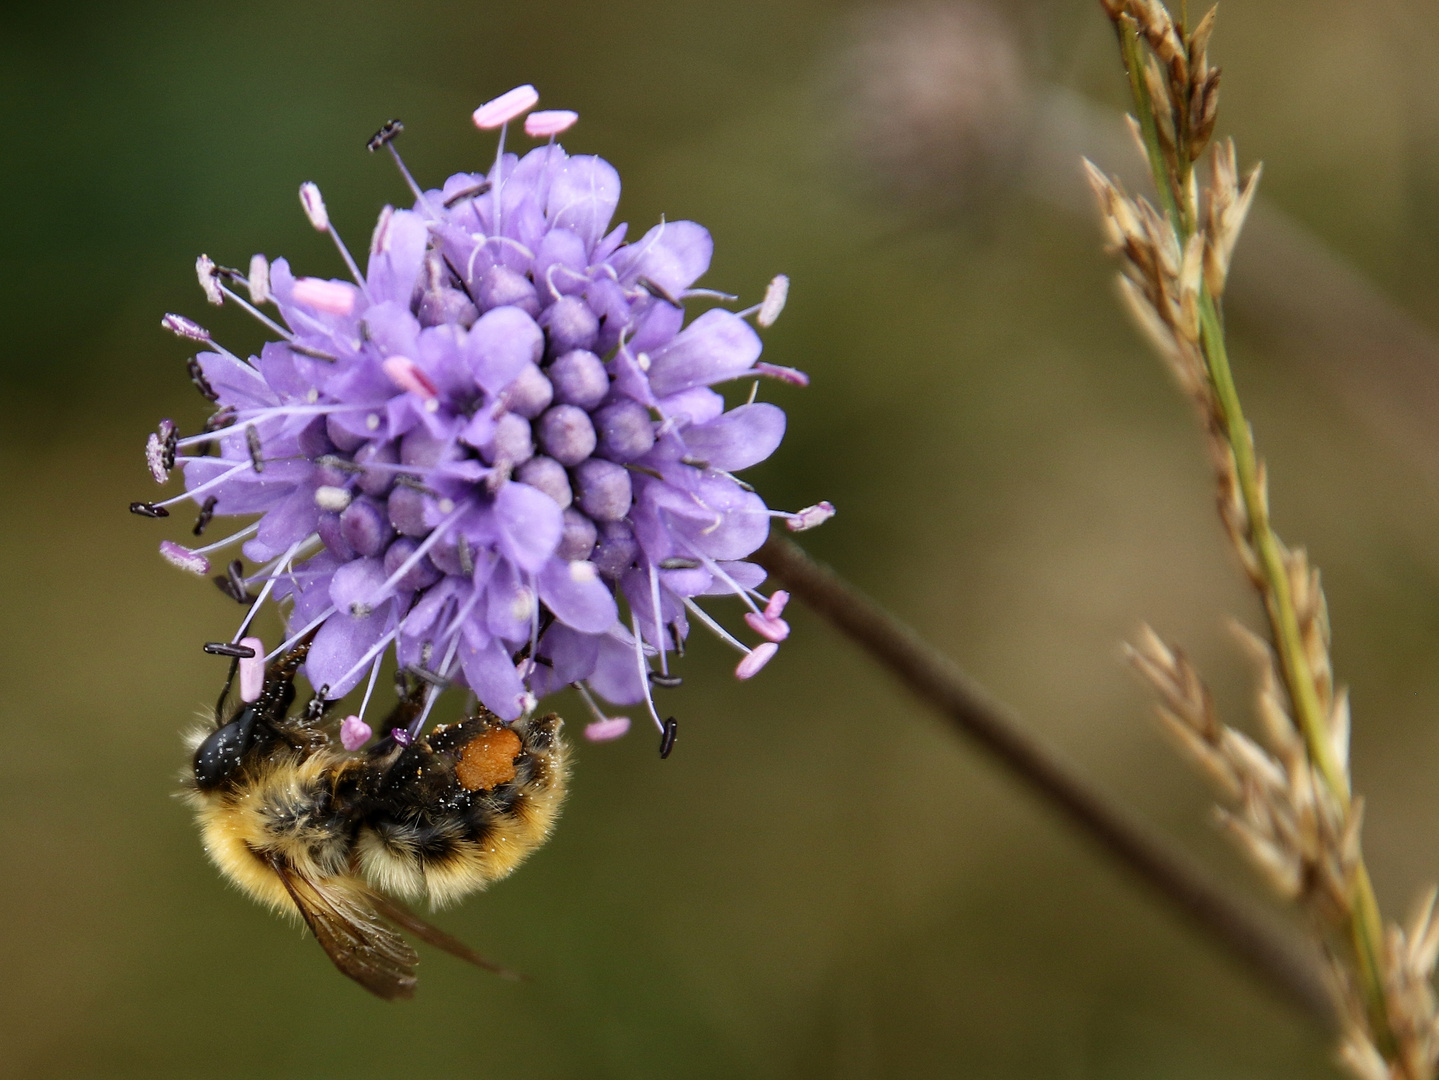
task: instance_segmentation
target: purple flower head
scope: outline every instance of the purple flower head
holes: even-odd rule
[[[535,105],[534,89],[523,86],[475,111],[476,126],[500,129],[499,150],[488,173],[456,173],[438,189],[420,190],[393,150],[400,125],[392,120],[369,144],[391,151],[415,197],[412,208],[382,210],[363,273],[339,237],[316,185],[302,186],[301,204],[313,227],[332,236],[352,280],[297,276],[285,259],[253,258],[248,275],[201,257],[196,268],[208,299],[247,307],[275,336],[257,355],[242,360],[187,318],[167,315],[165,327],[207,348],[191,362],[191,377],[217,410],[201,433],[178,439],[171,424],[149,439],[146,461],[158,481],[178,464],[187,492],[136,511],[156,518],[185,498],[202,507],[196,535],[212,517],[245,516],[253,521],[225,540],[192,550],[166,540],[161,551],[176,566],[207,574],[210,552],[240,541],[252,571],[233,561],[221,587],[251,608],[234,639],[238,641],[265,600],[286,605],[287,638],[271,656],[314,633],[305,674],[326,697],[340,698],[368,678],[366,706],[385,655],[434,688],[425,710],[444,685],[468,686],[499,717],[514,720],[547,694],[573,684],[594,710],[593,739],[622,735],[629,721],[608,717],[596,699],[644,706],[670,745],[674,729],[655,710],[651,687],[678,685],[670,666],[696,618],[743,654],[736,675],[748,679],[769,661],[790,629],[780,616],[784,594],[761,595],[763,571],[745,559],[764,541],[773,517],[807,522],[819,514],[774,512],[736,473],[770,457],[784,436],[786,414],[755,396],[761,376],[802,383],[801,373],[759,362],[762,345],[750,318],[767,327],[780,314],[789,281],[777,277],[762,303],[739,313],[714,306],[686,322],[688,301],[730,297],[694,286],[711,262],[712,238],[693,221],[662,222],[632,244],[611,221],[621,191],[618,173],[600,157],[568,154],[553,138],[576,119],[568,112],[533,113],[525,130],[550,140],[521,156],[503,150],[508,123]],[[760,645],[744,646],[699,606],[701,598],[731,594],[743,600]],[[747,402],[730,409],[715,387],[738,379],[753,383]],[[367,732],[363,707],[347,721],[346,746]]]

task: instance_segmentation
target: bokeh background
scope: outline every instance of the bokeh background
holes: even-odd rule
[[[197,647],[234,627],[234,604],[159,560],[155,544],[180,526],[128,516],[126,502],[153,496],[140,447],[160,415],[193,427],[204,413],[184,374],[185,345],[158,329],[163,311],[188,312],[240,348],[261,340],[237,312],[207,310],[190,269],[200,250],[238,266],[258,250],[325,277],[340,271],[333,250],[305,224],[294,193],[304,179],[319,182],[341,231],[360,247],[381,204],[406,197],[390,165],[362,145],[386,117],[404,118],[403,153],[423,182],[487,163],[493,147],[467,121],[474,105],[522,81],[583,116],[566,145],[611,159],[626,183],[619,216],[642,230],[663,215],[706,222],[718,244],[708,283],[757,300],[772,273],[792,275],[791,306],[767,337],[767,358],[811,372],[811,389],[768,388],[792,416],[787,443],[751,478],[777,507],[833,499],[841,514],[805,544],[918,627],[1018,710],[1097,782],[1256,900],[1247,872],[1206,823],[1207,793],[1158,736],[1117,649],[1143,618],[1191,648],[1231,719],[1247,714],[1247,672],[1223,619],[1258,620],[1215,522],[1205,459],[1186,407],[1117,309],[1073,158],[1124,105],[1113,40],[1094,0],[1006,0],[994,10],[933,0],[889,4],[529,0],[171,3],[133,1],[0,7],[0,343],[0,1076],[15,1077],[1265,1077],[1334,1075],[1315,1031],[1110,866],[823,625],[794,610],[795,635],[758,679],[737,685],[719,645],[699,639],[668,702],[684,726],[675,756],[661,763],[650,735],[579,749],[573,794],[556,837],[518,875],[437,920],[533,979],[503,984],[426,949],[416,1001],[385,1006],[336,974],[313,943],[221,884],[174,793],[182,729],[216,691],[224,669]],[[1367,844],[1382,903],[1400,915],[1439,866],[1439,502],[1422,362],[1397,376],[1383,354],[1315,332],[1302,315],[1254,304],[1233,325],[1239,379],[1271,467],[1277,524],[1326,571],[1340,676],[1354,689],[1356,782],[1368,798]],[[1439,317],[1439,90],[1431,75],[1439,18],[1422,0],[1244,0],[1223,10],[1213,52],[1226,70],[1221,122],[1248,162],[1265,159],[1267,205],[1320,245],[1306,266],[1409,330],[1421,353]],[[1266,263],[1241,251],[1239,268],[1262,294]]]

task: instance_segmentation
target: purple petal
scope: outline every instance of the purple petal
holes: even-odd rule
[[[568,229],[581,237],[587,250],[592,249],[605,232],[619,200],[620,179],[615,169],[607,162],[595,156],[581,155],[571,157],[551,174],[546,213],[551,226]]]
[[[765,570],[756,564],[739,561],[720,562],[720,567],[736,584],[745,589],[757,589],[764,581],[767,575]],[[711,586],[700,595],[733,595],[733,590],[728,582],[716,576]]]
[[[317,633],[306,662],[306,676],[314,687],[329,685],[330,697],[339,697],[349,692],[366,673],[366,665],[352,671],[360,660],[380,639],[387,629],[388,620],[381,611],[368,618],[356,618],[341,612],[329,617]]]
[[[277,404],[279,399],[259,371],[235,357],[213,353],[200,353],[197,358],[205,378],[218,395],[221,404],[245,408]]]
[[[610,636],[606,635],[599,638],[598,654],[593,671],[586,681],[590,688],[598,695],[611,703],[623,705],[636,703],[644,699],[644,687],[640,679],[634,647],[623,643]]]
[[[632,285],[642,276],[660,285],[673,296],[678,296],[704,274],[709,267],[713,252],[713,242],[708,230],[693,221],[675,221],[658,224],[636,243],[618,253],[613,262],[625,284]]]
[[[330,596],[337,609],[358,618],[366,618],[379,599],[380,590],[386,580],[382,560],[378,558],[363,558],[349,562],[336,571],[330,585]]]
[[[782,409],[767,403],[755,403],[738,407],[705,424],[689,428],[682,436],[692,456],[708,461],[711,466],[731,472],[744,469],[766,459],[777,449],[785,433],[786,417]]]
[[[530,573],[538,571],[552,555],[560,540],[563,528],[562,510],[549,496],[526,484],[512,482],[504,485],[496,495],[494,509],[502,552],[519,567]]]
[[[667,418],[687,418],[691,424],[705,424],[724,413],[724,400],[723,396],[707,387],[696,387],[662,399],[658,403],[660,410]]]
[[[514,720],[520,715],[524,688],[508,653],[501,645],[470,624],[465,624],[458,653],[462,665],[466,681],[484,705],[504,720]]]
[[[618,618],[618,610],[614,598],[601,580],[593,564],[587,561],[566,562],[552,558],[539,573],[538,580],[540,596],[559,621],[577,630],[592,633],[600,633],[614,626]]]
[[[655,393],[662,397],[695,387],[733,378],[751,367],[762,351],[761,340],[747,322],[731,312],[715,308],[699,316],[670,343],[651,356],[650,381]]]
[[[415,283],[419,278],[428,241],[428,229],[420,215],[408,210],[396,210],[383,215],[373,240],[366,278],[371,297],[375,302],[394,301],[408,306]]]
[[[548,629],[540,642],[539,655],[550,661],[549,666],[537,666],[531,680],[531,690],[539,697],[558,691],[570,683],[586,679],[593,669],[599,654],[599,639],[593,635],[583,633],[557,622]]]
[[[485,313],[472,327],[464,345],[464,354],[477,383],[490,394],[497,394],[516,378],[526,365],[537,363],[543,354],[544,339],[542,331],[529,315],[517,307],[499,307]]]

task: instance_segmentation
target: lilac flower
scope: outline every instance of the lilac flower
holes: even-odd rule
[[[166,315],[165,327],[208,348],[191,363],[192,379],[217,409],[203,432],[183,438],[164,425],[146,446],[149,468],[162,483],[178,459],[186,494],[131,508],[153,517],[187,497],[203,508],[196,535],[213,516],[259,516],[227,539],[193,550],[166,540],[161,553],[176,566],[207,574],[209,553],[237,541],[257,569],[245,576],[233,566],[227,589],[252,605],[234,640],[239,640],[264,601],[287,604],[287,637],[271,657],[313,632],[305,674],[324,697],[340,698],[369,676],[364,706],[346,721],[346,746],[370,731],[363,718],[381,661],[393,650],[401,667],[435,687],[466,685],[497,715],[512,720],[549,693],[574,684],[597,715],[588,732],[597,740],[623,735],[630,721],[607,716],[596,700],[644,705],[670,746],[674,736],[653,705],[651,685],[678,685],[669,668],[696,618],[743,654],[736,675],[748,679],[767,663],[787,634],[783,593],[761,595],[762,569],[744,560],[765,540],[772,517],[807,523],[825,512],[774,513],[736,473],[770,457],[785,434],[785,413],[755,396],[760,375],[803,385],[802,373],[758,362],[762,345],[748,318],[768,327],[783,305],[789,281],[776,277],[762,304],[738,313],[714,306],[686,323],[687,300],[730,296],[692,287],[711,262],[711,236],[693,221],[661,222],[632,244],[610,223],[621,189],[615,169],[596,156],[569,155],[553,138],[576,120],[565,110],[531,114],[525,130],[550,140],[520,157],[503,151],[507,125],[538,101],[533,88],[523,86],[475,110],[476,126],[500,129],[499,149],[489,173],[456,173],[440,189],[420,190],[393,149],[400,124],[388,123],[369,145],[391,151],[416,199],[411,209],[383,209],[363,274],[338,235],[315,184],[301,187],[302,206],[313,227],[332,236],[352,281],[297,277],[286,260],[255,256],[246,275],[201,256],[196,269],[210,301],[239,303],[277,337],[247,361],[221,347],[196,322]],[[746,647],[699,607],[701,597],[738,595],[761,645]],[[746,403],[729,409],[714,387],[740,378],[754,383]],[[258,311],[273,302],[278,321]],[[250,302],[230,287],[246,283]]]

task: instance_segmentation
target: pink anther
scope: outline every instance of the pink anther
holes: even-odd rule
[[[765,617],[775,619],[781,616],[790,598],[790,594],[784,590],[776,590],[771,596],[764,610]]]
[[[797,532],[806,531],[822,524],[834,516],[836,511],[832,503],[824,500],[819,503],[805,508],[786,519],[786,524],[790,531]]]
[[[425,400],[435,399],[438,395],[438,390],[426,374],[409,358],[402,356],[391,356],[383,361],[382,368],[396,386],[405,391],[413,393]]]
[[[592,722],[585,727],[584,734],[587,741],[598,742],[610,741],[624,736],[628,731],[631,723],[628,717],[619,716]]]
[[[307,181],[300,186],[299,195],[302,206],[311,224],[317,231],[324,232],[329,229],[329,222],[327,210],[320,191],[315,183]]]
[[[208,330],[186,317],[172,313],[167,313],[162,320],[161,326],[166,330],[180,337],[200,342],[211,342],[211,336]]]
[[[799,387],[807,387],[811,381],[806,373],[794,368],[771,364],[762,361],[755,364],[753,370],[758,374],[768,376]]]
[[[538,91],[531,85],[527,84],[515,88],[483,104],[473,112],[472,119],[478,129],[487,130],[498,128],[531,109],[539,100]]]
[[[753,612],[746,612],[744,616],[745,621],[753,631],[770,642],[777,643],[786,639],[790,633],[790,626],[783,618],[771,617],[764,614]]]
[[[292,301],[309,307],[317,311],[329,314],[343,316],[351,314],[355,304],[356,291],[352,285],[342,282],[306,277],[295,281],[292,292]]]
[[[260,638],[251,636],[240,639],[239,645],[251,649],[255,655],[248,658],[243,658],[238,661],[238,672],[240,687],[240,697],[243,702],[250,703],[257,701],[263,692],[265,679],[264,645]]]
[[[526,118],[524,126],[525,133],[533,138],[545,138],[555,136],[569,129],[578,119],[578,113],[571,110],[547,110],[533,113]]]
[[[777,643],[771,641],[767,641],[750,650],[740,662],[735,671],[735,677],[740,680],[750,679],[760,671],[774,656],[778,651],[779,647]]]
[[[358,750],[371,738],[373,733],[372,728],[357,715],[350,715],[343,720],[340,727],[340,737],[341,743],[345,750],[352,752]]]
[[[164,559],[176,567],[201,576],[208,574],[211,568],[209,560],[203,555],[172,541],[164,540],[159,545],[160,553]]]

